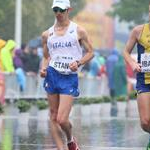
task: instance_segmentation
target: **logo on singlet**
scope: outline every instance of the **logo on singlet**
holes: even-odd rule
[[[54,35],[53,34],[53,32],[48,35],[50,36]]]
[[[72,47],[72,43],[69,41],[70,42],[67,41],[65,42],[57,42],[53,43],[53,49],[61,48],[65,48]]]
[[[72,30],[68,33],[72,34],[74,31],[75,30]]]

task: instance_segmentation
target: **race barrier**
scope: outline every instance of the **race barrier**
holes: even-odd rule
[[[36,76],[28,75],[26,77],[27,84],[26,82],[26,87],[24,91],[20,91],[20,88],[18,83],[17,82],[16,74],[4,74],[5,78],[4,79],[5,86],[4,87],[3,92],[5,92],[5,99],[18,99],[22,98],[27,99],[35,99],[46,98],[46,93],[44,90],[43,85],[43,81],[44,79],[39,76],[40,75]],[[109,92],[107,84],[107,77],[103,78],[94,78],[80,77],[79,79],[79,83],[80,97],[95,97],[109,95]]]

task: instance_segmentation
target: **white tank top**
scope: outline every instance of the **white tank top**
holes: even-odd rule
[[[50,29],[49,27],[49,36],[47,42],[47,44],[49,52],[51,58],[49,64],[49,66],[53,67],[55,69],[61,73],[67,74],[74,73],[76,72],[72,72],[69,68],[69,64],[74,61],[79,60],[82,58],[82,49],[79,43],[77,33],[77,24],[73,23],[75,22],[70,22],[69,26],[65,34],[61,36],[62,35],[56,35],[54,31],[54,27],[53,25]]]

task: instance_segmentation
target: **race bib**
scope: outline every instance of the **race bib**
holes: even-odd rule
[[[69,64],[73,62],[74,61],[73,57],[69,56],[60,56],[60,55],[56,57],[50,61],[50,66],[51,66],[61,73],[67,74],[72,72],[69,67]]]
[[[150,53],[143,53],[145,54],[141,54],[141,72],[150,72]]]

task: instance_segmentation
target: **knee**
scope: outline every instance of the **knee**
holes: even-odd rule
[[[143,118],[143,120],[141,122],[141,126],[144,131],[150,133],[150,118]]]
[[[50,117],[51,121],[53,121],[57,122],[57,115],[58,111],[56,110],[50,109]]]
[[[64,126],[65,125],[67,121],[63,116],[59,115],[57,117],[57,122],[60,126]]]

